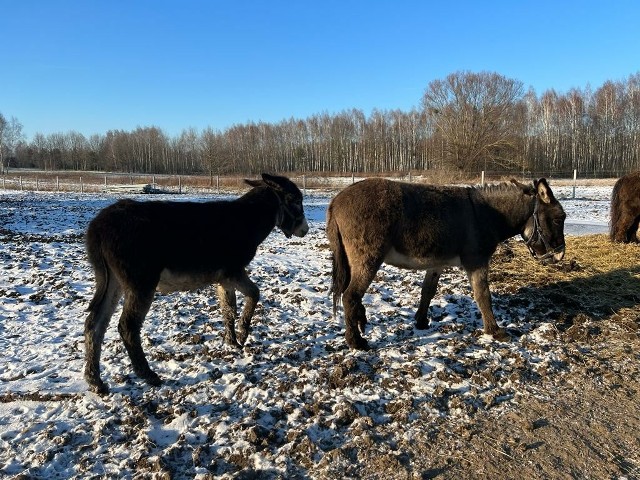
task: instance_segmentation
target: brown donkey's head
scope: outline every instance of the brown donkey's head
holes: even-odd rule
[[[535,193],[536,197],[533,215],[526,222],[522,235],[528,248],[534,257],[544,263],[555,263],[561,260],[564,256],[565,251],[564,224],[566,217],[563,207],[555,197],[546,180],[542,178],[534,182]]]

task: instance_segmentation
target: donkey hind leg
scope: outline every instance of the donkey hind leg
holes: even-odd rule
[[[433,268],[435,269],[427,269],[425,275],[422,286],[420,304],[415,316],[416,324],[416,329],[425,329],[429,326],[428,311],[430,303],[436,292],[437,286],[442,270]]]
[[[235,325],[237,314],[237,308],[235,288],[232,284],[225,282],[225,284],[219,284],[217,287],[217,292],[221,307],[224,323],[224,342],[229,345],[237,348],[241,348],[236,338]]]
[[[481,312],[484,325],[484,333],[491,335],[496,339],[504,341],[507,337],[505,330],[497,326],[492,308],[491,296],[489,288],[488,275],[488,264],[485,264],[471,269],[467,269],[467,273],[472,287],[474,298]]]
[[[240,345],[243,345],[251,331],[251,321],[256,307],[259,300],[259,290],[255,283],[251,280],[244,271],[243,274],[238,280],[236,287],[244,296],[244,305],[239,327],[237,339]]]
[[[364,265],[352,269],[350,282],[342,296],[345,320],[345,336],[347,344],[352,348],[362,350],[367,350],[370,348],[367,341],[362,337],[367,322],[365,309],[362,303],[362,299],[366,291],[373,280],[382,262],[363,262]]]
[[[158,386],[162,383],[160,377],[154,372],[150,368],[141,345],[141,330],[144,319],[149,310],[153,299],[154,290],[140,292],[130,291],[125,292],[125,299],[122,314],[119,321],[118,330],[123,341],[131,361],[133,369],[137,376],[143,379],[151,385]]]
[[[633,224],[636,219],[628,211],[623,211],[620,216],[617,223],[613,227],[614,232],[613,237],[613,241],[621,243],[627,243],[634,240],[635,233],[633,230]]]
[[[84,376],[91,389],[97,393],[108,393],[108,388],[100,378],[100,369],[99,365],[103,340],[108,325],[122,295],[121,287],[114,275],[96,275],[97,284],[96,293],[90,305],[90,312],[85,321],[85,365]],[[101,283],[106,281],[106,285]]]
[[[613,232],[612,238],[614,242],[624,243],[635,242],[637,238],[638,221],[640,221],[640,217],[635,214],[636,213],[625,206],[622,206],[620,215],[617,222],[612,226]]]
[[[636,243],[640,242],[640,215],[639,217],[634,218],[630,226],[627,231],[626,238],[629,243]]]

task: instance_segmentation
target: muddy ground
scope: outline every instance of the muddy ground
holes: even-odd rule
[[[495,341],[482,334],[482,322],[465,276],[457,268],[445,271],[430,310],[433,320],[428,330],[414,330],[413,321],[422,274],[383,266],[365,298],[369,320],[366,336],[374,348],[368,352],[351,352],[344,343],[342,317],[331,318],[330,265],[323,222],[314,222],[306,239],[292,241],[275,232],[261,248],[249,273],[259,283],[263,297],[253,322],[254,329],[242,353],[222,344],[222,321],[213,289],[157,296],[144,326],[144,346],[151,365],[165,380],[163,387],[150,387],[133,375],[113,320],[105,338],[101,367],[112,393],[102,397],[89,392],[82,376],[84,346],[82,326],[94,279],[83,249],[82,236],[87,221],[110,199],[99,197],[64,198],[26,195],[4,201],[0,237],[0,474],[8,478],[284,478],[464,479],[483,478],[640,478],[640,411],[639,404],[640,248],[636,245],[611,245],[605,235],[567,236],[567,254],[560,266],[542,266],[532,260],[522,243],[514,240],[500,246],[491,266],[491,289],[497,319],[509,332],[508,342]]]

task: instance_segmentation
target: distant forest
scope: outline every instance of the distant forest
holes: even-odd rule
[[[428,85],[418,107],[411,110],[374,110],[368,115],[356,109],[333,113],[319,113],[308,118],[284,120],[278,123],[250,123],[232,126],[222,131],[207,128],[201,131],[186,128],[178,137],[169,137],[157,126],[139,127],[132,131],[114,130],[86,137],[75,131],[45,135],[37,133],[28,141],[23,137],[20,121],[12,116],[9,120],[0,111],[0,164],[5,168],[34,168],[46,170],[82,170],[137,173],[225,175],[230,174],[255,174],[263,171],[307,173],[317,172],[343,174],[421,171],[435,169],[474,173],[484,170],[494,172],[532,172],[545,174],[568,175],[576,168],[584,176],[615,176],[640,168],[640,71],[624,81],[608,81],[593,91],[590,87],[572,89],[564,94],[549,89],[539,96],[532,90],[524,91],[522,82],[489,72],[465,72],[453,73]]]

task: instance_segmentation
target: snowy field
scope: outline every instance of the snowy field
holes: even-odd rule
[[[404,444],[428,440],[431,421],[443,417],[463,418],[470,409],[502,409],[518,399],[519,374],[551,372],[558,362],[555,347],[545,333],[553,327],[545,317],[509,307],[499,298],[494,299],[498,322],[518,329],[523,335],[508,343],[495,342],[481,334],[481,319],[465,276],[456,269],[445,271],[430,310],[436,321],[427,331],[413,330],[413,315],[418,302],[422,274],[384,266],[365,297],[369,322],[366,337],[374,349],[370,352],[351,352],[344,343],[342,318],[331,318],[329,249],[324,232],[326,207],[332,195],[308,192],[304,204],[311,231],[305,238],[287,240],[278,229],[268,237],[250,266],[250,275],[261,289],[261,300],[253,321],[253,331],[241,353],[222,344],[223,326],[213,287],[194,292],[157,295],[143,327],[143,345],[152,367],[166,381],[160,388],[149,387],[131,373],[129,360],[117,333],[117,313],[112,320],[102,349],[102,375],[112,392],[102,397],[89,392],[82,376],[84,351],[83,325],[93,286],[93,275],[84,255],[83,234],[89,221],[102,208],[115,201],[114,195],[0,192],[0,476],[27,478],[194,478],[328,478],[341,461],[335,452],[376,441],[371,429],[388,432],[384,439],[386,452],[401,451]],[[553,188],[567,212],[567,234],[601,233],[607,230],[610,187],[578,187],[574,200],[571,186]],[[185,195],[171,199],[194,199]]]

